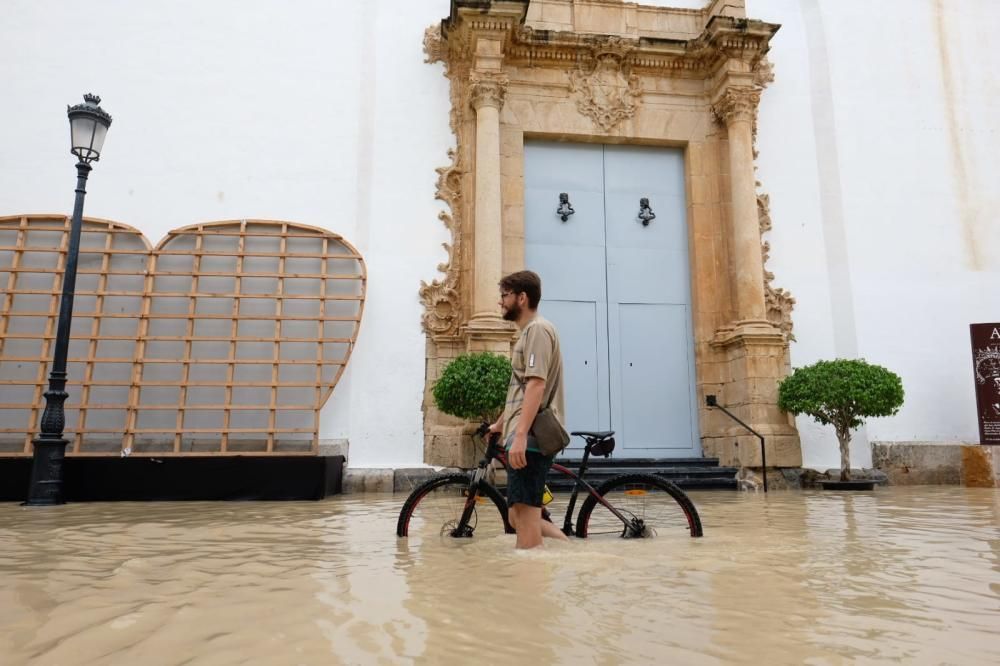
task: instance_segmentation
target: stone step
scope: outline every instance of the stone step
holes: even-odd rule
[[[615,475],[633,473],[651,473],[669,480],[684,489],[709,489],[732,490],[738,489],[736,478],[738,467],[721,467],[717,458],[638,459],[608,459],[600,458],[589,460],[585,480],[596,487]],[[548,485],[555,492],[571,491],[574,486],[573,480],[557,472],[550,472],[547,478]],[[556,461],[574,472],[578,469],[579,461],[564,458]]]
[[[653,472],[656,476],[660,476],[674,483],[678,486],[685,489],[715,489],[736,490],[738,487],[735,476],[737,471],[733,470],[732,474],[723,475],[719,474],[710,475],[700,474],[674,474],[658,472]],[[547,478],[547,483],[553,492],[570,492],[574,486],[573,480],[558,474]],[[614,475],[600,476],[596,475],[592,476],[588,473],[585,480],[593,486],[598,487],[607,479]]]
[[[588,470],[607,467],[715,467],[719,467],[719,460],[714,458],[617,458],[613,456],[609,458],[599,457],[591,457],[588,462]],[[579,468],[580,458],[561,457],[556,459],[555,462],[571,469]]]
[[[708,468],[696,467],[645,467],[621,466],[623,467],[587,469],[585,478],[593,483],[592,479],[604,480],[622,474],[655,474],[669,479],[690,477],[697,478],[719,476],[717,477],[735,476],[738,471],[736,467],[712,467]],[[559,472],[551,471],[548,478],[569,478]],[[578,470],[570,468],[574,473]]]

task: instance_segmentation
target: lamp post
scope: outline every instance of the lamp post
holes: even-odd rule
[[[67,112],[71,128],[71,153],[78,157],[76,195],[62,285],[62,293],[48,390],[45,394],[46,404],[40,423],[40,433],[33,441],[33,457],[31,478],[26,506],[60,505],[64,503],[63,482],[63,465],[67,440],[62,437],[65,424],[64,403],[69,395],[65,389],[67,377],[67,359],[73,308],[86,182],[91,168],[90,163],[98,161],[106,134],[113,118],[99,107],[100,97],[86,93],[83,104],[68,107]]]

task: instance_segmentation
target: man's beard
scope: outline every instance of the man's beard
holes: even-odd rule
[[[522,309],[518,303],[514,303],[508,308],[503,312],[503,319],[507,321],[516,322],[519,318],[522,312]]]

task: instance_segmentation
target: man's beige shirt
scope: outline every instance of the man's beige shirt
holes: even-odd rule
[[[513,350],[512,365],[513,371],[507,394],[504,417],[503,441],[506,442],[515,433],[522,409],[526,382],[529,378],[536,377],[545,379],[545,389],[538,411],[550,406],[561,423],[565,423],[562,359],[558,334],[553,324],[537,314],[522,330]],[[538,450],[532,446],[528,450]]]

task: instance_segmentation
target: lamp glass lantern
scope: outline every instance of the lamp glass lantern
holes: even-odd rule
[[[85,103],[66,108],[71,128],[71,152],[79,158],[81,162],[88,163],[99,160],[105,138],[113,118],[99,106],[101,99],[98,95],[84,94]]]

